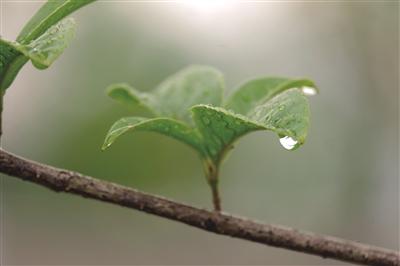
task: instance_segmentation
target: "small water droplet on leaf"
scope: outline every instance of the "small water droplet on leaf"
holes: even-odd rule
[[[304,94],[308,96],[312,96],[317,94],[317,90],[315,88],[311,87],[303,86],[301,89],[303,93]]]

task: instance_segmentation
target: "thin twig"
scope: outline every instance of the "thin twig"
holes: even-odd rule
[[[172,201],[164,198],[148,194],[116,184],[100,180],[70,171],[56,168],[21,158],[0,149],[0,172],[28,181],[42,185],[55,191],[65,192],[107,202],[142,211],[193,226],[201,229],[219,234],[248,240],[268,245],[348,262],[367,265],[394,266],[400,266],[400,256],[398,252],[343,239],[306,232],[278,225],[264,224],[247,219],[233,216],[223,213],[212,212]]]

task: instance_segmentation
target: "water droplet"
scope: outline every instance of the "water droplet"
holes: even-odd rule
[[[284,136],[286,137],[279,138],[281,139],[279,140],[281,144],[285,149],[290,150],[291,150],[296,147],[296,146],[298,142],[298,141],[288,136]]]
[[[301,89],[303,93],[304,94],[310,96],[316,95],[317,94],[317,90],[315,88],[311,87],[303,86]]]

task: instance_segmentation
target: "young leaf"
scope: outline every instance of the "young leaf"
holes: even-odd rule
[[[151,119],[133,117],[120,120],[115,123],[108,133],[103,147],[108,147],[121,135],[130,130],[140,130],[153,131],[172,137],[189,145],[197,151],[202,159],[206,176],[213,193],[215,210],[220,210],[220,204],[217,186],[218,182],[218,170],[222,161],[237,139],[246,134],[258,130],[270,130],[277,134],[283,147],[289,150],[297,148],[305,142],[309,125],[309,118],[310,114],[308,101],[305,95],[318,91],[313,82],[305,79],[265,78],[250,81],[241,86],[229,99],[224,107],[220,107],[222,102],[223,80],[221,74],[213,68],[197,66],[184,69],[168,79],[151,93],[142,93],[125,84],[113,85],[109,91],[109,96],[121,102],[132,105],[143,105],[154,111],[157,118]],[[188,108],[192,111],[191,120],[188,114]]]
[[[278,134],[281,137],[290,137],[300,145],[304,143],[306,138],[309,125],[310,115],[308,100],[300,90],[296,88],[292,88],[277,95],[270,100],[256,107],[248,116],[251,120],[263,125],[265,129],[271,130]]]
[[[25,26],[22,30],[17,38],[17,42],[23,44],[27,44],[34,40],[40,36],[49,28],[76,10],[96,0],[49,0],[44,4]]]
[[[42,36],[49,28],[74,11],[85,5],[96,0],[48,0],[39,10],[26,25],[19,35],[16,43],[13,43],[0,39],[0,91],[4,92],[12,83],[19,71],[27,61],[31,58],[35,66],[41,69],[46,67],[52,63],[63,49],[63,43],[54,44],[53,48],[46,47],[45,43],[38,41],[35,44],[34,41]],[[39,46],[41,52],[37,53],[33,49],[35,46]],[[48,55],[46,50],[48,48],[52,50]],[[68,38],[64,38],[66,44]],[[51,38],[46,40],[52,42]]]
[[[259,125],[253,122],[248,118],[232,112],[220,107],[215,107],[208,105],[196,105],[191,108],[194,122],[202,137],[205,154],[202,156],[210,158],[217,166],[223,158],[225,154],[232,146],[234,141],[243,135],[252,131],[263,129],[262,125]]]
[[[276,77],[267,77],[265,78],[255,79],[247,82],[240,86],[232,95],[228,100],[225,106],[229,109],[233,110],[237,113],[245,115],[252,111],[256,106],[263,102],[267,101],[279,93],[291,88],[309,88],[317,90],[316,86],[311,80],[305,79],[292,79]]]
[[[108,96],[121,103],[130,106],[142,106],[150,112],[157,115],[157,112],[151,107],[155,105],[154,103],[155,99],[151,94],[138,91],[126,83],[118,83],[116,84],[110,85],[107,89]]]
[[[68,45],[75,33],[76,25],[72,18],[68,18],[61,21],[51,27],[42,35],[28,44],[12,43],[12,46],[18,51],[30,59],[36,68],[40,69],[44,69],[50,66],[61,54]]]
[[[226,152],[239,137],[256,130],[270,130],[276,133],[281,137],[291,137],[296,144],[291,149],[295,148],[304,143],[306,137],[309,124],[309,112],[308,101],[299,89],[295,88],[283,92],[270,100],[256,107],[253,112],[246,116],[234,113],[223,108],[204,105],[197,105],[192,108],[193,116],[196,126],[203,137],[205,149],[212,160],[217,164],[223,159]]]
[[[161,114],[168,117],[171,117],[185,121],[191,122],[189,108],[197,104],[209,104],[219,106],[222,102],[223,92],[225,87],[223,77],[221,72],[211,67],[203,66],[191,66],[182,70],[168,78],[157,87],[153,93],[154,97],[156,100],[154,108]]]
[[[150,93],[144,93],[138,91],[126,84],[115,84],[110,86],[108,90],[108,94],[115,99],[126,104],[135,105],[140,105],[144,106],[158,116],[168,117],[184,121],[188,123],[193,123],[190,117],[189,108],[197,104],[210,104],[218,106],[221,104],[224,87],[224,83],[222,75],[219,71],[213,68],[205,66],[189,66],[168,78],[164,81]]]
[[[120,136],[130,131],[143,131],[156,132],[174,138],[187,144],[197,150],[201,150],[202,148],[199,135],[194,130],[194,129],[182,122],[168,118],[159,118],[151,119],[140,117],[127,117],[119,120],[113,124],[108,133],[102,148],[103,150],[107,148]]]

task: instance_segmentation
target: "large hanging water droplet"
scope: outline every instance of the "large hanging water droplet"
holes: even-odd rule
[[[301,89],[303,93],[304,94],[308,96],[312,96],[317,94],[317,90],[315,88],[311,87],[303,86]]]
[[[281,144],[285,149],[290,150],[291,150],[296,147],[296,146],[298,142],[298,141],[288,136],[284,136],[286,137],[279,138],[281,139],[279,140]]]

